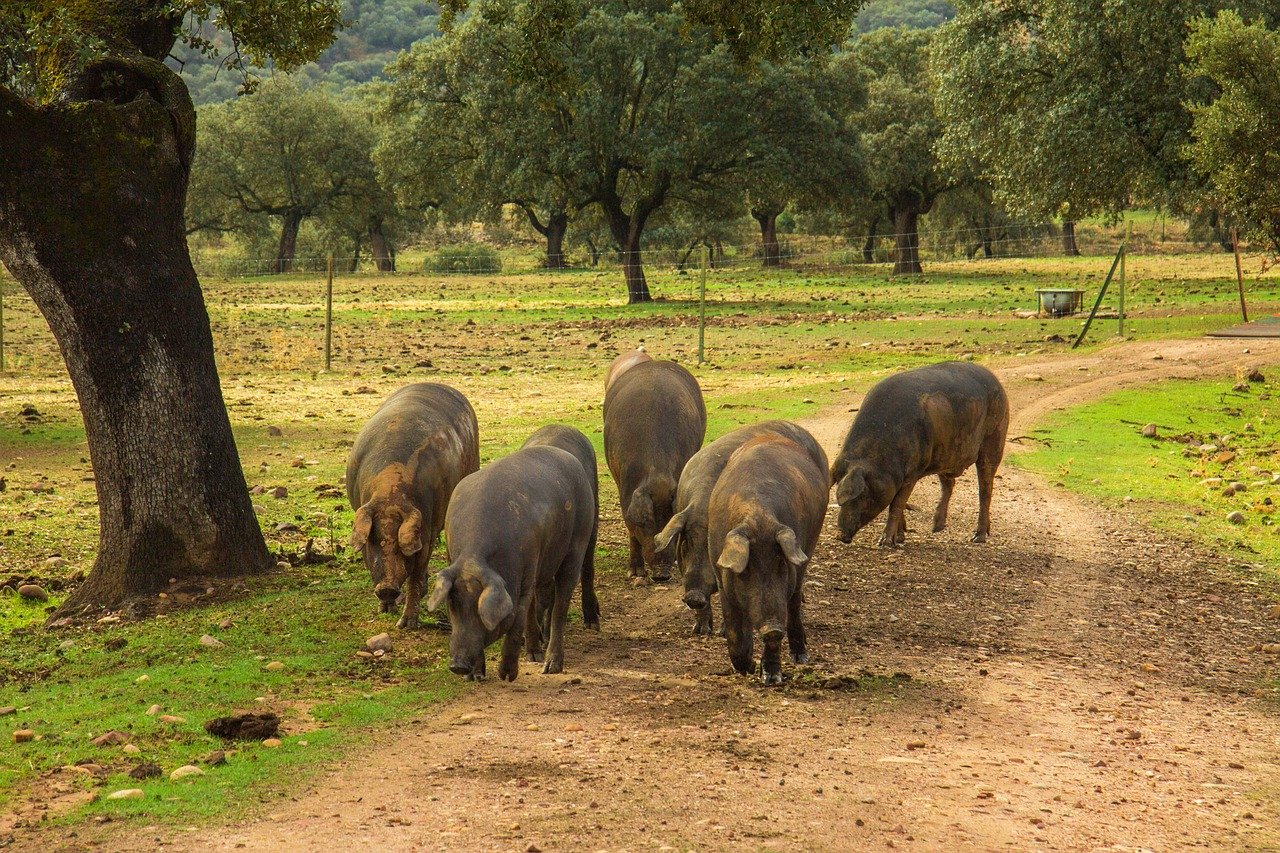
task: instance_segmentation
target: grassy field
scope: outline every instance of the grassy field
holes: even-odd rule
[[[1280,463],[1280,401],[1271,382],[1216,381],[1172,382],[1137,390],[1119,392],[1100,401],[1051,416],[1033,435],[1043,442],[1036,451],[1011,457],[1015,463],[1046,475],[1053,483],[1086,495],[1127,516],[1135,515],[1149,524],[1203,544],[1248,564],[1280,565]],[[1152,422],[1158,426],[1156,437],[1143,437],[1141,429]]]
[[[0,705],[18,709],[7,721],[36,731],[38,740],[0,751],[0,800],[47,782],[51,770],[89,758],[106,763],[109,787],[144,787],[146,800],[96,802],[73,810],[189,820],[282,791],[388,721],[411,719],[461,686],[443,670],[443,634],[397,635],[395,653],[377,662],[354,657],[364,638],[391,627],[394,617],[376,615],[367,577],[345,547],[352,515],[337,493],[350,441],[384,396],[407,381],[442,380],[465,392],[479,413],[483,461],[505,454],[541,424],[563,421],[583,429],[599,446],[603,375],[614,355],[639,345],[690,366],[703,384],[710,414],[709,438],[747,421],[808,415],[900,368],[954,356],[996,362],[1065,350],[1080,321],[1019,319],[1012,312],[1034,307],[1036,287],[1078,286],[1092,294],[1105,275],[1109,258],[1038,258],[930,264],[924,277],[894,279],[881,267],[717,270],[708,277],[707,363],[697,367],[697,276],[659,268],[650,275],[655,303],[628,307],[617,271],[444,276],[414,274],[342,276],[335,283],[333,371],[322,372],[324,283],[315,275],[205,280],[204,284],[227,405],[250,486],[287,487],[286,498],[254,497],[271,548],[294,555],[310,540],[332,563],[303,566],[212,595],[175,589],[172,597],[191,605],[162,620],[51,634],[38,627],[47,609],[0,594]],[[43,320],[13,282],[2,277],[7,368],[0,385],[0,569],[8,576],[35,577],[52,589],[91,567],[98,534],[95,497],[82,424],[58,351]],[[1198,479],[1225,473],[1180,455],[1186,445],[1138,440],[1131,424],[1114,433],[1116,448],[1135,442],[1134,455],[1115,462],[1089,456],[1067,435],[1025,461],[1099,497],[1140,503],[1204,500],[1206,514],[1184,523],[1269,554],[1273,529],[1256,508],[1243,530],[1217,523],[1226,503],[1242,506],[1265,493],[1257,488],[1226,502],[1209,494]],[[1131,338],[1193,337],[1235,321],[1233,266],[1221,253],[1131,257],[1127,298]],[[154,761],[167,772],[220,746],[199,727],[208,716],[257,707],[281,710],[289,733],[279,750],[251,746],[195,783],[137,782],[122,775],[138,760]],[[1235,406],[1256,431],[1206,423],[1186,429],[1231,431],[1242,451],[1271,426],[1260,393],[1217,399],[1218,389],[1206,392],[1206,405]],[[1146,465],[1154,457],[1151,492],[1107,493],[1117,466]],[[1280,311],[1280,276],[1252,274],[1249,286],[1255,312]],[[141,751],[136,759],[88,742],[109,728],[128,732]],[[597,561],[603,571],[625,571],[622,551],[605,547]],[[1099,321],[1086,346],[1099,347],[1114,339],[1115,321]],[[1271,469],[1244,451],[1227,473],[1251,483],[1262,475],[1236,473],[1242,464]],[[1140,418],[1179,428],[1174,403]],[[607,474],[602,480],[602,508],[616,515],[616,495]],[[62,773],[58,783],[88,789],[89,776]],[[1178,497],[1160,498],[1166,475],[1177,474]],[[220,649],[200,645],[203,633],[225,642]]]

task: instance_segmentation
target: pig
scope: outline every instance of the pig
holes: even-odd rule
[[[597,541],[599,504],[598,495],[598,471],[595,451],[589,439],[580,431],[568,426],[552,424],[541,428],[528,438],[522,447],[543,446],[558,447],[572,454],[580,462],[589,478],[594,499],[593,514],[595,520],[581,569],[581,594],[584,625],[589,629],[599,631],[600,612],[598,600],[594,588],[594,555]],[[537,612],[544,642],[549,638],[550,625],[548,620],[552,601],[538,602]]]
[[[714,632],[710,598],[717,590],[715,569],[707,548],[707,509],[712,490],[731,455],[747,441],[763,435],[780,435],[797,442],[824,471],[827,466],[825,454],[807,431],[789,422],[776,420],[741,427],[726,434],[702,448],[686,464],[680,476],[674,507],[675,514],[654,540],[654,548],[663,552],[675,544],[677,561],[684,576],[684,603],[696,613],[694,634],[709,636]]]
[[[638,349],[619,355],[611,364],[606,379],[606,394],[620,375],[637,364],[653,360],[644,350]]]
[[[933,517],[933,532],[944,531],[955,480],[970,466],[976,464],[980,507],[973,542],[986,542],[990,532],[990,506],[995,474],[1002,459],[1009,420],[1008,398],[998,379],[985,367],[963,362],[944,362],[896,374],[875,385],[866,396],[830,472],[839,506],[838,538],[847,544],[858,530],[872,521],[888,506],[889,513],[879,546],[892,549],[904,543],[906,527],[904,511],[917,480],[936,473],[941,483],[941,497]]]
[[[803,444],[782,435],[764,433],[749,440],[731,455],[711,493],[707,511],[708,548],[716,563],[724,629],[730,659],[736,671],[745,674],[753,671],[753,637],[759,631],[763,646],[759,672],[765,685],[782,684],[780,649],[784,633],[794,662],[808,662],[802,614],[804,574],[823,527],[829,491],[825,453],[818,449],[818,460],[811,454],[812,436]]]
[[[688,371],[673,362],[649,360],[635,365],[619,376],[606,393],[604,404],[604,449],[609,470],[617,485],[630,548],[630,572],[635,583],[643,583],[649,573],[656,582],[670,580],[672,562],[668,553],[654,551],[653,538],[671,519],[680,472],[701,446],[706,429],[706,412],[699,384]]]
[[[352,547],[361,550],[383,612],[391,612],[404,590],[404,610],[397,626],[410,629],[418,626],[420,601],[425,591],[427,566],[435,543],[444,524],[447,507],[457,483],[479,468],[478,423],[471,405],[459,391],[439,383],[417,383],[399,389],[384,402],[356,438],[347,462],[346,491],[355,516],[351,538]]]
[[[527,640],[533,649],[541,642],[537,621],[529,618],[535,595],[552,603],[544,673],[562,673],[565,618],[595,526],[595,500],[585,468],[574,455],[556,446],[525,447],[465,478],[456,489],[446,517],[445,531],[450,563],[438,575],[427,607],[434,610],[447,602],[451,625],[449,669],[472,680],[482,680],[486,675],[485,648],[503,636],[499,677],[510,681],[517,679],[522,645]]]

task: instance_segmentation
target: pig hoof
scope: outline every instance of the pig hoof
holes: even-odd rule
[[[529,658],[531,662],[538,663],[544,662],[545,657],[542,651],[531,651],[529,654]]]
[[[484,673],[473,671],[466,676],[466,681],[479,682],[484,681],[486,677]]]
[[[940,533],[945,531],[946,527],[946,522],[935,522],[932,529],[933,534]]]
[[[782,685],[783,681],[782,675],[780,671],[775,672],[764,672],[762,675],[762,683],[766,686],[778,686]]]
[[[795,664],[808,664],[810,661],[809,656],[804,652],[799,652],[801,653],[791,655]]]
[[[710,637],[714,633],[710,625],[705,624],[701,622],[695,622],[692,633],[696,636],[705,636]]]
[[[411,619],[405,614],[397,623],[397,627],[401,629],[414,630],[419,627],[419,621],[416,616]]]
[[[655,569],[652,575],[653,582],[658,583],[665,583],[671,580],[672,575],[669,569]]]
[[[584,623],[584,625],[587,629],[598,633],[601,631],[600,622],[597,620],[593,621]]]
[[[650,585],[650,580],[644,576],[635,576],[631,578],[631,585],[638,588]]]
[[[543,669],[543,674],[559,674],[563,672],[563,661],[553,660],[548,660]]]
[[[988,536],[984,533],[975,533],[973,537],[971,538],[971,542],[981,544],[988,542]]]

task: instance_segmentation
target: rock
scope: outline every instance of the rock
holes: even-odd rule
[[[1141,428],[1141,434],[1143,437],[1152,438],[1157,437],[1158,433],[1158,426],[1154,423],[1148,423]]]
[[[283,435],[283,431],[278,426],[270,425],[267,428],[267,434],[272,437],[280,437]]]
[[[536,732],[541,730],[540,724],[535,723],[531,723],[526,726],[526,731]]]
[[[1232,390],[1238,392],[1246,392],[1248,389],[1248,384],[1245,382],[1239,382],[1232,386]]]
[[[1213,458],[1214,463],[1225,464],[1232,461],[1236,458],[1236,452],[1228,450],[1224,450],[1215,454]]]
[[[283,560],[276,563],[276,568],[280,571],[287,571],[291,569],[292,565],[288,562]]]
[[[60,556],[51,556],[44,561],[44,566],[49,569],[57,569],[61,568],[66,564],[66,560]]]
[[[106,769],[100,765],[87,760],[85,763],[81,763],[65,768],[73,772],[76,772],[95,777],[102,777],[108,774]]]
[[[383,632],[368,639],[365,645],[367,650],[371,652],[381,651],[388,652],[392,650],[392,642],[389,633]]]
[[[25,743],[33,741],[35,739],[35,735],[34,731],[27,729],[21,729],[13,732],[13,741],[16,743]]]
[[[1199,447],[1200,453],[1208,455],[1217,453],[1219,449],[1216,444],[1203,444]]]
[[[1280,604],[1274,604],[1268,611],[1267,618],[1272,619],[1280,618]],[[0,709],[1,713],[4,709]]]
[[[149,675],[144,674],[135,679],[135,683],[145,683],[150,681]]]
[[[28,600],[44,602],[48,600],[49,596],[47,592],[41,586],[34,584],[22,584],[17,589],[19,596]]]
[[[154,716],[159,713],[162,709],[159,704],[154,704],[148,708],[145,714],[149,716]]]
[[[205,723],[204,728],[210,734],[230,740],[261,740],[273,737],[277,734],[281,720],[275,713],[265,713],[248,713],[212,719]]]
[[[255,502],[251,504],[251,506],[254,513],[259,516],[266,512],[266,508],[261,504]]]
[[[194,765],[185,765],[175,769],[170,773],[169,777],[171,781],[178,781],[187,778],[205,775],[203,770]]]
[[[1229,482],[1229,487],[1234,493],[1238,493],[1246,491],[1247,487],[1244,483],[1237,481]]]
[[[264,670],[271,672],[278,672],[285,669],[285,665],[279,661],[271,661],[265,665]]]
[[[300,526],[292,522],[281,522],[276,525],[275,532],[279,533],[290,532],[296,532],[300,530]]]
[[[127,743],[122,747],[122,751],[127,754],[133,755],[137,755],[141,754],[141,749],[136,745],[131,743]]]
[[[204,634],[199,639],[199,644],[211,648],[221,648],[225,647],[225,643],[210,635]]]
[[[5,706],[0,708],[0,716],[5,716],[17,713],[16,712],[16,708],[13,706]]]
[[[926,748],[927,744],[925,741],[914,741],[907,743],[906,748],[909,750],[917,750]]]
[[[1026,374],[1022,377],[1028,381],[1035,382],[1041,382],[1045,380],[1042,375],[1034,373]]]
[[[1233,511],[1227,515],[1227,521],[1232,524],[1239,525],[1245,524],[1246,520],[1244,514],[1239,511]]]
[[[111,800],[141,799],[145,797],[145,792],[141,789],[132,788],[134,789],[123,789],[115,791],[107,795],[106,799]]]
[[[267,738],[262,741],[262,746],[269,748],[277,748],[282,745],[282,741],[278,738]]]
[[[220,766],[226,763],[226,754],[224,750],[215,750],[201,760],[208,766]]]
[[[186,722],[186,718],[178,715],[165,714],[159,717],[160,722],[168,724],[180,724]]]
[[[278,486],[272,489],[268,492],[273,498],[282,499],[288,496],[288,489],[283,486]]]
[[[1264,654],[1275,655],[1280,655],[1280,643],[1270,643],[1262,645],[1261,650]]]
[[[234,627],[234,621],[229,617],[225,618],[219,622],[218,627],[223,630],[226,630]]]
[[[477,712],[471,712],[462,714],[452,721],[454,725],[465,725],[476,721],[485,719],[485,715]]]
[[[356,651],[355,655],[360,658],[369,659],[374,658],[374,654],[366,650],[363,649]]]
[[[130,770],[128,775],[133,778],[140,780],[162,776],[163,771],[161,767],[157,764],[149,762],[144,762],[138,764]]]
[[[1258,369],[1253,367],[1246,376],[1247,381],[1251,383],[1261,383],[1265,382],[1265,375]]]
[[[567,732],[581,732],[585,730],[582,724],[578,723],[569,723],[564,726],[564,730]]]
[[[525,853],[541,853],[541,849],[534,842],[530,842],[525,849]]]
[[[95,746],[102,747],[123,744],[129,742],[130,736],[125,733],[115,730],[111,730],[92,739],[91,743]]]

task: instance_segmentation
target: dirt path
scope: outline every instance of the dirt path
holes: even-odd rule
[[[1280,802],[1276,802],[1280,725],[1270,687],[1271,661],[1249,650],[1280,635],[1280,623],[1265,621],[1271,602],[1212,555],[1144,532],[1006,465],[996,488],[994,545],[968,544],[976,496],[972,475],[957,488],[950,531],[936,536],[913,531],[903,552],[880,552],[869,529],[845,547],[826,535],[810,572],[807,612],[814,662],[778,691],[731,674],[722,640],[694,638],[676,588],[633,589],[610,575],[601,593],[606,619],[603,636],[571,633],[565,677],[542,676],[529,664],[515,684],[491,682],[387,736],[382,744],[321,779],[305,795],[260,818],[219,832],[113,838],[112,847],[150,849],[162,840],[180,849],[587,850],[698,849],[860,850],[886,847],[948,850],[1253,848],[1280,845]],[[1016,413],[1011,436],[1023,434],[1044,414],[1120,387],[1167,378],[1231,374],[1240,366],[1280,361],[1280,343],[1202,341],[1118,346],[1093,356],[1043,357],[1003,368]],[[832,450],[851,420],[852,396],[806,424]],[[922,530],[937,491],[931,482],[917,490],[914,530]],[[622,528],[607,510],[603,541],[619,548]]]

